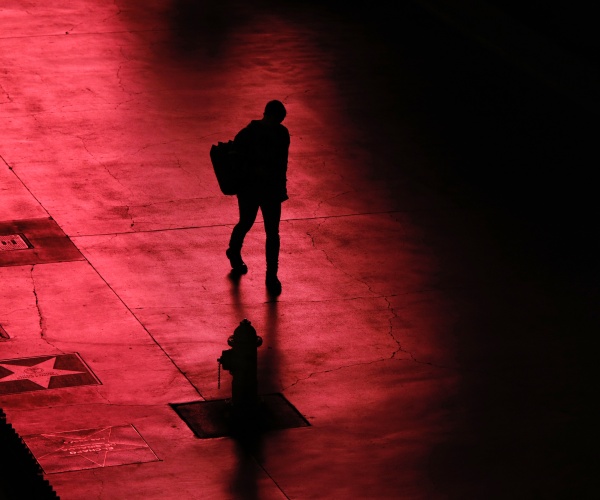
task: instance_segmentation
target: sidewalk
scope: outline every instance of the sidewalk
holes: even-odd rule
[[[347,499],[554,498],[556,492],[585,491],[590,451],[574,452],[587,425],[587,371],[580,367],[585,346],[568,340],[589,338],[597,323],[589,308],[596,293],[580,284],[567,289],[551,275],[536,274],[509,235],[491,227],[489,213],[477,210],[477,200],[461,198],[462,187],[437,176],[456,159],[435,136],[447,110],[426,109],[423,97],[433,83],[418,65],[420,52],[403,57],[358,24],[318,5],[234,9],[235,3],[199,7],[194,2],[156,2],[66,1],[27,8],[11,0],[0,9],[0,117],[0,238],[21,235],[32,248],[0,251],[0,325],[7,335],[0,340],[0,408],[35,455],[60,499]],[[264,231],[259,220],[248,236],[243,255],[250,271],[237,283],[229,278],[225,248],[237,215],[235,199],[220,194],[208,157],[211,144],[229,139],[252,119],[259,118],[266,102],[274,97],[285,102],[291,139],[288,190],[291,198],[283,206],[281,270],[283,293],[274,301],[264,287]],[[309,424],[263,433],[250,449],[230,437],[198,438],[173,405],[226,399],[231,396],[231,376],[224,371],[218,388],[217,361],[235,328],[247,317],[264,341],[258,352],[259,394],[281,394]],[[402,21],[414,27],[414,48],[427,16]],[[455,47],[440,34],[432,43]]]

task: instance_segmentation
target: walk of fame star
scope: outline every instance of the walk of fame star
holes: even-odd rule
[[[114,426],[92,429],[76,430],[65,432],[24,436],[23,439],[42,467],[45,473],[49,474],[61,472],[114,466],[128,464],[158,461],[159,459],[133,425]]]
[[[14,364],[0,364],[1,367],[12,373],[0,378],[0,382],[18,381],[23,380],[28,380],[44,388],[49,388],[50,381],[52,377],[57,376],[77,374],[82,374],[87,372],[58,369],[54,368],[56,357],[53,357],[32,366],[26,366]]]
[[[68,457],[79,456],[83,459],[88,461],[96,467],[105,467],[108,453],[116,448],[118,444],[111,441],[112,427],[108,427],[93,431],[92,433],[80,435],[82,431],[77,431],[70,433],[46,434],[42,434],[41,437],[47,440],[56,442],[56,448],[45,455],[39,456],[37,460],[41,460],[52,454],[62,454]]]

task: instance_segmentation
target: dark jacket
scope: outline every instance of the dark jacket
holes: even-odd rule
[[[263,120],[254,120],[235,136],[234,142],[237,151],[243,155],[246,161],[246,179],[243,186],[239,189],[239,194],[252,194],[261,199],[275,199],[282,202],[288,199],[286,184],[286,178],[290,137],[288,129],[281,124],[273,123]]]

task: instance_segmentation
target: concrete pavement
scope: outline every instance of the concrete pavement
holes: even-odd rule
[[[497,206],[510,183],[500,179],[484,193],[475,157],[490,171],[520,146],[503,141],[510,133],[505,104],[537,92],[536,84],[491,58],[413,5],[399,10],[397,32],[378,30],[383,20],[308,2],[288,5],[151,1],[73,1],[39,5],[9,0],[1,5],[0,159],[0,236],[27,235],[31,226],[61,230],[30,248],[0,252],[0,323],[7,335],[0,343],[0,407],[31,449],[60,499],[145,499],[548,498],[585,498],[595,457],[588,435],[589,418],[588,340],[597,329],[595,271],[587,257],[593,248],[578,249],[587,236],[572,229],[564,260],[536,249],[551,240],[546,223],[532,224],[538,215],[518,189],[509,195],[523,217]],[[289,200],[283,207],[280,298],[270,299],[264,287],[264,231],[259,220],[249,235],[243,252],[250,271],[237,282],[230,279],[224,250],[236,218],[236,199],[220,194],[207,154],[212,143],[230,139],[275,97],[286,103],[290,133]],[[234,328],[246,317],[265,341],[259,349],[259,393],[281,393],[311,425],[263,433],[250,448],[230,437],[199,439],[171,405],[229,398],[231,376],[224,372],[217,387],[217,360]],[[557,159],[555,127],[537,133],[548,142],[533,143],[525,159],[542,151]],[[522,119],[536,124],[539,102],[532,99]],[[563,146],[571,160],[583,154],[568,137]],[[493,82],[464,92],[463,82]],[[443,83],[444,63],[456,69]],[[561,124],[568,113],[557,96]],[[475,139],[467,147],[459,140],[464,133]],[[32,221],[16,232],[15,221]],[[483,129],[497,132],[477,141]],[[507,161],[504,173],[520,167]],[[529,239],[531,224],[541,232]],[[579,254],[579,266],[568,265]]]

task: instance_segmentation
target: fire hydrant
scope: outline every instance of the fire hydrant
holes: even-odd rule
[[[244,319],[234,331],[233,335],[228,338],[228,344],[232,349],[222,351],[221,357],[216,361],[233,376],[232,383],[232,398],[231,403],[235,417],[241,418],[252,415],[255,411],[258,402],[257,349],[262,343],[262,339],[248,320]]]

